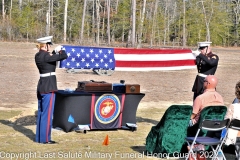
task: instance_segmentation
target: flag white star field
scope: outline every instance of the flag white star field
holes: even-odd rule
[[[60,62],[60,68],[77,69],[99,69],[114,70],[115,68],[115,61],[114,57],[113,48],[103,48],[95,47],[77,46],[73,46],[63,45],[63,50],[64,48],[68,56],[68,58]]]

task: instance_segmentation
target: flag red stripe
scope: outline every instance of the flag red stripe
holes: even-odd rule
[[[114,54],[179,54],[184,53],[182,54],[191,53],[193,52],[189,49],[132,49],[118,48],[114,48]]]
[[[170,61],[116,61],[116,67],[165,67],[182,66],[194,66],[195,64],[194,60],[174,60]]]
[[[91,117],[90,122],[91,120],[90,124],[91,122],[90,126],[92,129],[93,119],[94,112],[95,104],[95,94],[92,94],[91,107],[90,119]]]

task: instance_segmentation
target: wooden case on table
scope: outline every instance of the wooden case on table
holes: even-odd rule
[[[126,88],[126,92],[124,93],[140,93],[140,85],[138,84],[127,84],[125,86]]]
[[[112,83],[108,83],[104,81],[79,81],[78,84],[78,88],[77,86],[76,91],[92,92],[112,92]]]

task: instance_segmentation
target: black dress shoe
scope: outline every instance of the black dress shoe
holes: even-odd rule
[[[48,141],[50,142],[43,142],[43,144],[55,144],[57,142],[53,141]]]

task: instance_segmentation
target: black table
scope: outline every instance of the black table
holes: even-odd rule
[[[56,94],[55,106],[54,110],[53,119],[53,128],[59,127],[60,128],[67,132],[71,131],[79,125],[89,125],[91,130],[94,129],[111,129],[120,128],[126,125],[126,123],[131,123],[136,124],[136,113],[138,105],[141,100],[145,95],[144,93],[133,94],[113,93],[106,93],[98,92],[94,93],[82,92],[75,91],[71,93],[72,92],[67,92],[60,89]],[[114,108],[113,115],[116,113],[115,119],[114,121],[111,116],[109,120],[113,122],[109,123],[105,123],[101,118],[99,122],[99,117],[94,113],[98,113],[96,109],[101,109],[102,112],[105,107],[103,107],[101,102],[105,102],[105,100],[109,100],[109,97],[112,102],[120,100],[117,102]],[[119,114],[117,114],[117,111],[119,111]]]

